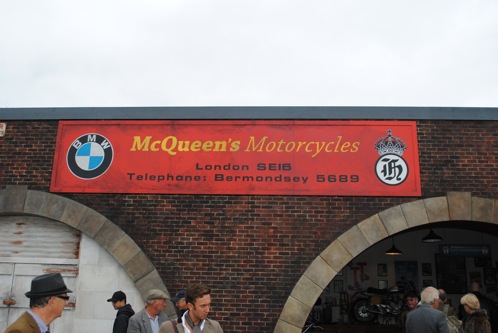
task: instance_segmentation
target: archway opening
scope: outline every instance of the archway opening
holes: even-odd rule
[[[393,207],[372,216],[360,222],[342,234],[327,247],[310,265],[300,278],[287,300],[282,311],[274,332],[280,333],[287,332],[301,332],[307,319],[315,304],[326,288],[330,288],[330,282],[352,261],[370,248],[383,241],[389,240],[393,236],[406,234],[424,229],[428,230],[432,227],[438,226],[443,228],[458,228],[463,230],[480,228],[482,235],[498,235],[495,214],[495,199],[473,197],[469,192],[449,192],[446,196],[423,199]]]

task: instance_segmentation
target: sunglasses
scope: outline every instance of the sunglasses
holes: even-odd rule
[[[55,297],[62,299],[66,301],[69,301],[70,297],[71,296],[67,296],[57,295]]]

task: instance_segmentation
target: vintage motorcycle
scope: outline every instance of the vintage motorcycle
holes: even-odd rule
[[[351,297],[351,310],[353,319],[359,322],[366,323],[370,323],[376,320],[382,324],[388,324],[393,323],[399,326],[401,319],[401,315],[404,306],[401,287],[400,289],[398,285],[396,285],[388,289],[379,289],[370,287],[365,290],[356,291]]]

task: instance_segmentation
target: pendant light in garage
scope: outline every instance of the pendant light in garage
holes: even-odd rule
[[[392,238],[392,243],[393,243],[392,247],[385,252],[386,255],[396,256],[398,255],[402,255],[402,252],[395,247],[394,242],[394,238]]]
[[[429,232],[422,240],[422,242],[427,243],[433,243],[440,242],[444,239],[442,237],[434,233],[434,232],[431,228]]]

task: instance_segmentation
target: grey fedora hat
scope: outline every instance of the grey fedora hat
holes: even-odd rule
[[[31,283],[31,290],[24,295],[29,298],[35,298],[42,297],[59,295],[65,293],[72,293],[72,291],[67,288],[62,277],[60,273],[50,273],[38,276],[33,279]]]

